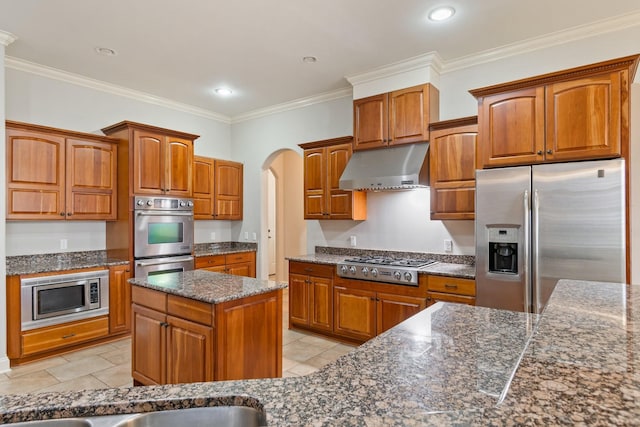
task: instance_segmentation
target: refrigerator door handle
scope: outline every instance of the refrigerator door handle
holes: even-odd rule
[[[533,193],[533,199],[532,203],[533,207],[533,219],[532,250],[533,254],[531,262],[533,271],[533,276],[532,280],[533,284],[532,303],[532,313],[539,313],[539,307],[541,299],[540,290],[540,285],[539,264],[538,260],[539,252],[539,194],[537,188]]]
[[[530,263],[529,260],[530,237],[531,233],[530,226],[530,203],[529,190],[525,190],[523,199],[524,217],[523,221],[524,229],[524,236],[523,253],[524,257],[522,265],[523,265],[524,293],[524,311],[526,312],[531,311],[532,306],[531,297],[532,292],[531,285],[531,278],[529,268]]]

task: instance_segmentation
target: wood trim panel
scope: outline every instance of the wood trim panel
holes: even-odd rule
[[[477,115],[473,116],[470,116],[448,120],[431,123],[429,127],[430,131],[430,140],[436,137],[433,132],[438,131],[444,130],[445,131],[452,128],[458,128],[464,126],[470,126],[478,124],[478,116]],[[438,136],[442,136],[440,133]]]
[[[353,136],[344,136],[340,137],[329,139],[298,144],[298,146],[305,150],[312,149],[321,148],[334,145],[345,144],[352,144],[353,140]]]
[[[99,141],[117,144],[119,142],[118,138],[107,136],[70,130],[51,127],[16,121],[6,120],[5,125],[7,129],[15,129],[40,132],[50,134],[55,134],[59,136]]]
[[[6,277],[6,303],[7,311],[6,315],[7,323],[7,354],[10,359],[20,358],[22,353],[21,342],[21,289],[20,276],[15,275]]]
[[[102,132],[108,135],[115,133],[121,130],[133,128],[153,133],[160,133],[169,136],[192,140],[199,138],[199,135],[197,135],[175,130],[163,128],[151,125],[134,122],[125,120],[107,127],[101,129]]]

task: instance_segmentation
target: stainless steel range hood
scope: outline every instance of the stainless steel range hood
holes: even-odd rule
[[[428,186],[429,168],[428,150],[429,142],[395,146],[390,148],[358,151],[354,152],[339,180],[340,190],[363,190],[368,191],[401,190]]]

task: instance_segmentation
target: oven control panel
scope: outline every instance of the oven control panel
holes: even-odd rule
[[[135,196],[134,201],[134,210],[148,210],[171,211],[193,211],[193,205],[194,207],[193,199],[187,198],[154,197]]]

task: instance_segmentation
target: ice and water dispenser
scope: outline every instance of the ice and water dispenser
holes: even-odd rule
[[[489,235],[489,272],[495,273],[518,274],[518,227],[491,227],[488,229]]]

